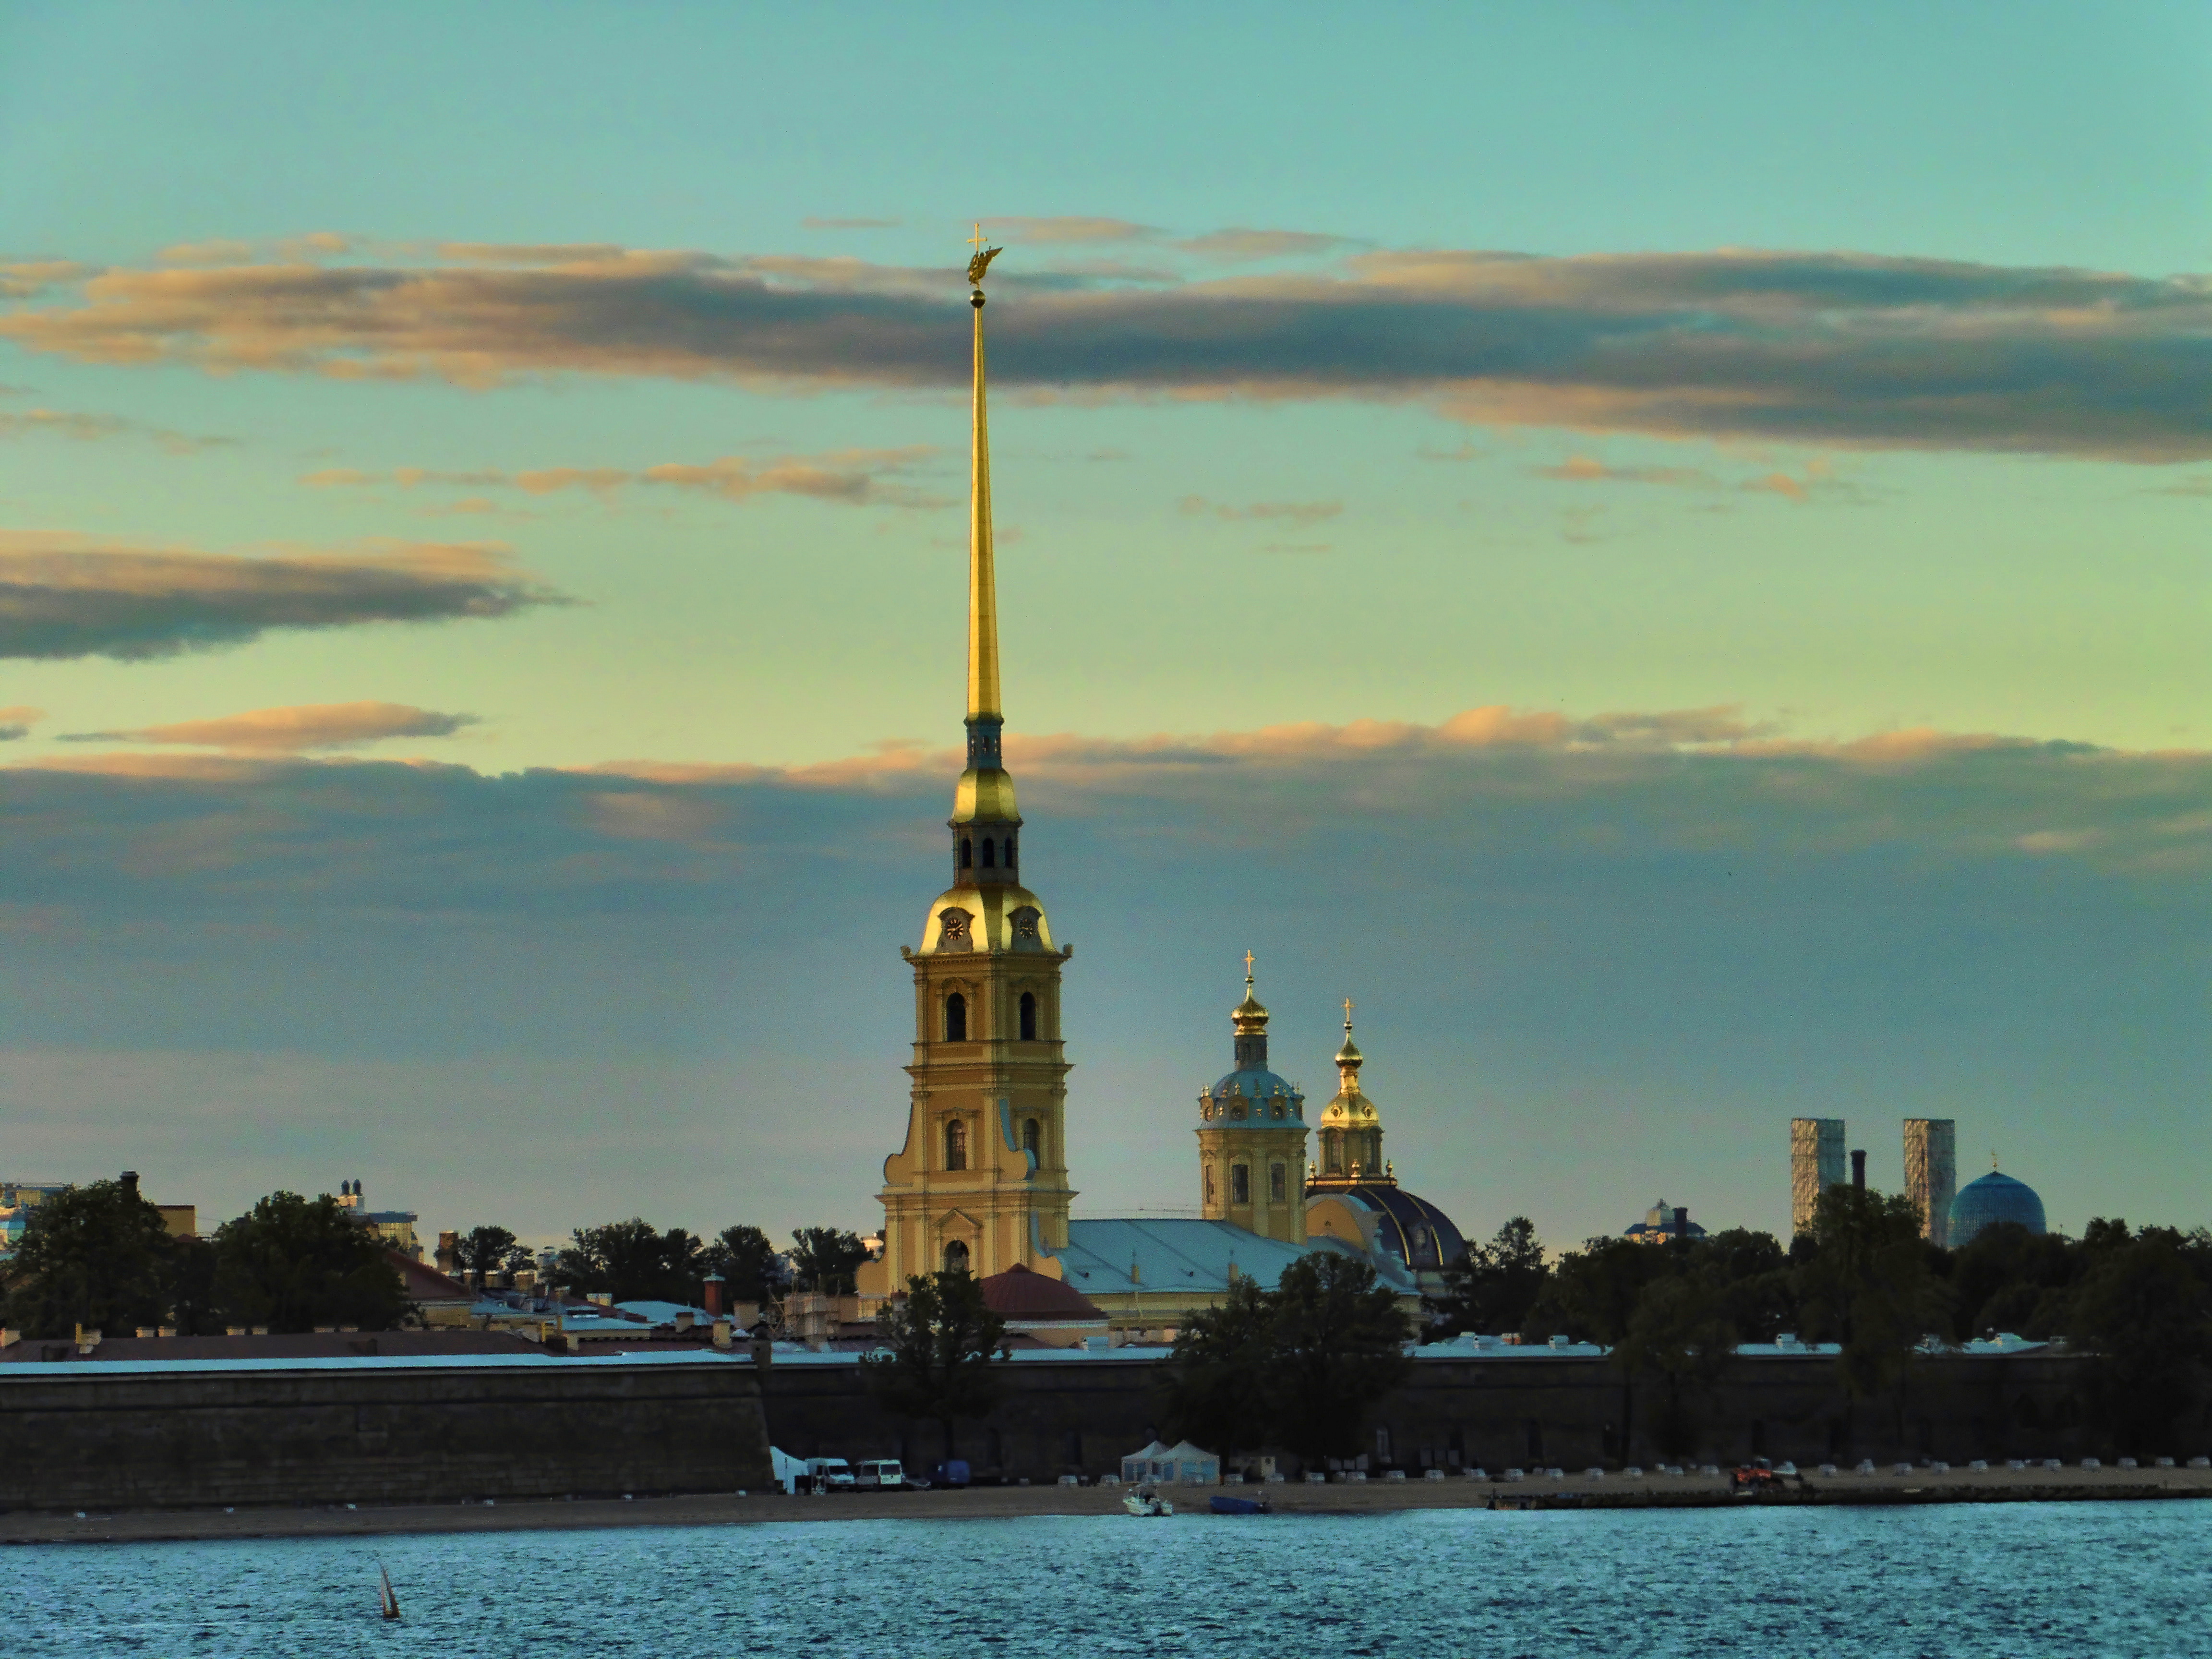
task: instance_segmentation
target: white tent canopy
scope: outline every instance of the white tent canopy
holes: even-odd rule
[[[1133,1483],[1145,1481],[1173,1484],[1218,1484],[1220,1471],[1218,1456],[1185,1441],[1171,1448],[1156,1440],[1140,1451],[1126,1455],[1121,1461],[1122,1480]]]

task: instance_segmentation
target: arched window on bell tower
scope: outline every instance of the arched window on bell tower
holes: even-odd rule
[[[967,1273],[969,1270],[970,1256],[969,1248],[963,1241],[953,1240],[945,1246],[944,1255],[944,1271],[949,1273]]]
[[[945,1040],[948,1042],[964,1042],[968,1040],[967,1001],[962,994],[955,992],[947,996],[945,1005]]]
[[[945,1131],[945,1168],[950,1171],[964,1170],[967,1167],[967,1130],[963,1122],[957,1119],[946,1122]]]
[[[971,867],[973,860],[973,847],[971,839],[963,837],[960,842],[959,854],[960,868],[966,869]]]
[[[1035,1041],[1037,1037],[1037,1012],[1036,998],[1033,993],[1024,992],[1018,1000],[1018,1023],[1019,1038],[1023,1041]]]
[[[1022,1133],[1022,1147],[1041,1165],[1042,1162],[1041,1146],[1041,1124],[1036,1117],[1024,1119]]]
[[[984,868],[995,868],[994,857],[994,843],[991,838],[987,837],[982,840],[981,865]]]
[[[1249,1166],[1239,1162],[1231,1166],[1231,1204],[1240,1206],[1248,1206],[1250,1202]]]

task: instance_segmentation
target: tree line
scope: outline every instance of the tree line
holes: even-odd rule
[[[767,1303],[795,1290],[835,1294],[853,1294],[857,1268],[866,1258],[866,1249],[857,1234],[828,1226],[795,1229],[789,1249],[779,1252],[765,1230],[738,1224],[705,1238],[680,1227],[659,1229],[640,1216],[573,1231],[570,1243],[556,1251],[550,1281],[577,1295],[604,1295],[614,1301],[655,1300],[698,1306],[709,1273],[721,1277],[725,1307],[733,1302]],[[517,1271],[536,1267],[538,1258],[505,1227],[480,1224],[463,1231],[456,1242],[457,1269],[477,1287],[513,1283]]]
[[[1662,1450],[1687,1450],[1738,1343],[1772,1341],[1781,1334],[1841,1346],[1837,1367],[1850,1398],[1884,1410],[1899,1442],[1916,1365],[1934,1351],[2001,1332],[2064,1344],[2087,1357],[2077,1411],[2123,1449],[2152,1453],[2206,1397],[2212,1351],[2212,1233],[2094,1219],[2080,1239],[2033,1234],[2015,1224],[1992,1224],[1956,1251],[1923,1240],[1917,1211],[1907,1197],[1838,1185],[1823,1194],[1811,1226],[1784,1247],[1772,1234],[1741,1229],[1652,1244],[1626,1238],[1595,1238],[1550,1263],[1530,1222],[1516,1217],[1445,1270],[1446,1293],[1426,1304],[1432,1334],[1516,1334],[1535,1341],[1557,1334],[1609,1346],[1623,1378],[1625,1421],[1640,1382],[1653,1389],[1651,1431]]]
[[[284,1190],[271,1194],[207,1237],[172,1237],[157,1208],[124,1182],[101,1180],[51,1196],[31,1208],[18,1248],[7,1264],[0,1322],[33,1338],[70,1337],[79,1328],[125,1336],[141,1328],[173,1328],[183,1335],[220,1334],[232,1326],[289,1333],[343,1323],[365,1330],[390,1329],[412,1311],[400,1273],[382,1245],[328,1194],[312,1200]]]

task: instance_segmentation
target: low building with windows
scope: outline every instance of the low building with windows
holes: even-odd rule
[[[412,1212],[367,1212],[362,1182],[357,1179],[341,1182],[341,1191],[337,1201],[351,1220],[370,1231],[387,1248],[418,1263],[423,1260],[423,1251],[415,1230],[419,1214]]]

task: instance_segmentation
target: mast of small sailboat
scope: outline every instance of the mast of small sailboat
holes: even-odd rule
[[[380,1601],[382,1616],[386,1620],[398,1620],[402,1615],[386,1570],[380,1561],[379,1565],[381,1584]]]

